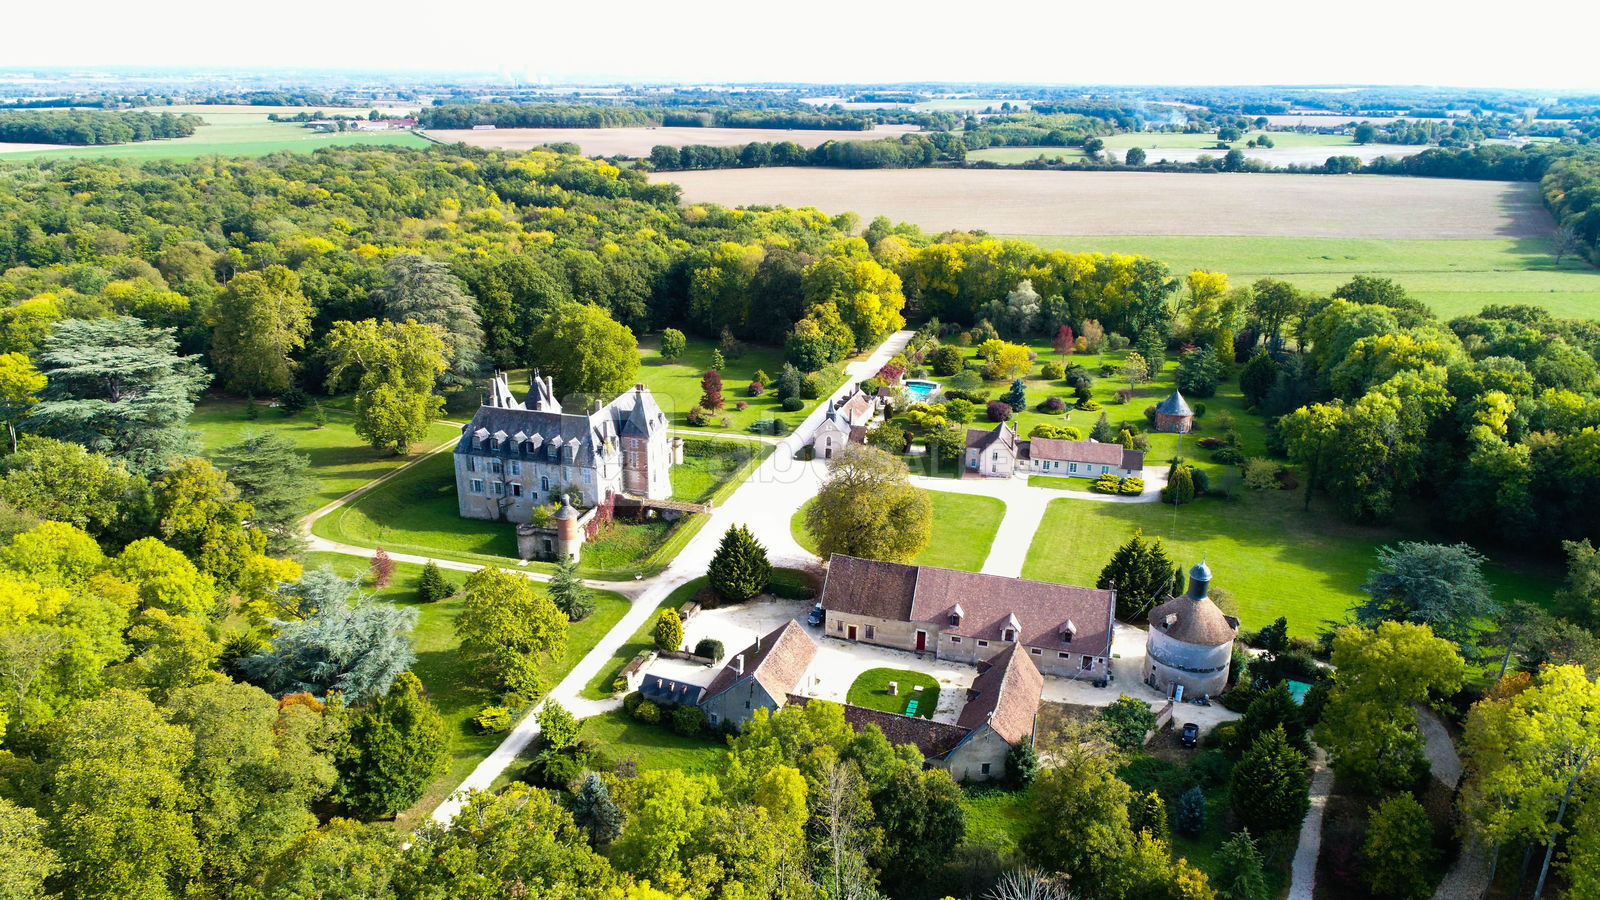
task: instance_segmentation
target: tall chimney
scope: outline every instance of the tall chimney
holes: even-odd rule
[[[736,655],[735,662],[736,672],[740,675],[744,674],[744,656],[743,653]]]

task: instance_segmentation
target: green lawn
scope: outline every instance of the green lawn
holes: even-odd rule
[[[933,518],[930,541],[913,563],[977,572],[987,557],[1004,513],[1004,503],[995,498],[930,490]],[[816,543],[805,526],[805,515],[812,502],[809,498],[791,518],[791,531],[796,541],[809,552],[816,553]]]
[[[415,593],[422,566],[397,562],[395,579],[389,587],[375,591],[376,599],[419,609],[419,619],[413,635],[418,658],[413,667],[445,721],[452,741],[449,769],[434,782],[419,802],[396,819],[396,827],[402,834],[427,815],[504,739],[504,735],[482,735],[470,724],[473,716],[496,697],[467,667],[459,655],[454,622],[463,609],[461,596],[431,604],[417,604]],[[540,667],[540,673],[552,686],[565,676],[625,614],[629,606],[627,599],[610,591],[596,592],[596,611],[583,621],[569,626],[567,652],[562,658],[546,660]],[[370,560],[346,555],[320,552],[308,554],[305,564],[308,569],[327,566],[346,576],[369,571]],[[444,569],[444,573],[453,585],[461,585],[468,573]]]
[[[73,146],[47,150],[0,154],[0,161],[55,157],[152,159],[157,158],[188,159],[213,154],[260,156],[282,151],[309,152],[321,147],[353,144],[397,146],[419,148],[430,146],[433,142],[409,132],[366,132],[318,133],[294,123],[269,122],[267,112],[240,106],[235,109],[209,109],[201,113],[206,121],[191,137],[91,147]],[[346,114],[359,111],[338,110]]]
[[[639,380],[648,387],[674,427],[688,427],[687,412],[699,403],[702,394],[701,379],[710,366],[716,346],[715,342],[689,336],[685,353],[675,361],[662,359],[659,352],[659,333],[641,338]],[[803,410],[784,413],[771,384],[762,396],[754,398],[747,396],[747,389],[757,371],[761,370],[774,380],[779,377],[785,361],[782,348],[748,344],[740,357],[727,359],[721,374],[723,381],[724,413],[730,420],[728,431],[744,432],[757,419],[781,419],[791,428],[802,421],[818,401],[808,400]],[[830,395],[842,383],[842,379],[826,386],[824,396]],[[748,404],[742,413],[735,408],[740,400]],[[713,426],[704,430],[719,431],[724,429]]]
[[[1381,546],[1403,539],[1436,539],[1390,527],[1363,527],[1344,523],[1319,500],[1305,513],[1301,491],[1241,492],[1233,503],[1210,498],[1177,508],[1160,503],[1110,504],[1063,498],[1052,501],[1029,550],[1022,574],[1028,579],[1091,586],[1117,547],[1140,528],[1147,538],[1161,538],[1177,564],[1186,569],[1204,557],[1214,574],[1213,588],[1229,593],[1245,628],[1258,628],[1281,616],[1288,617],[1292,634],[1312,637],[1327,619],[1344,619],[1347,609],[1364,597],[1360,590]],[[1523,599],[1544,604],[1560,580],[1558,572],[1516,571],[1499,564],[1485,569],[1501,600]]]
[[[1059,477],[1036,475],[1029,475],[1028,480],[1029,487],[1036,487],[1085,493],[1093,493],[1091,486],[1093,479],[1083,478]]]
[[[971,845],[992,844],[1003,854],[1014,850],[1027,830],[1029,815],[1029,794],[1025,791],[1009,791],[985,786],[963,793],[962,804],[966,821],[965,842]]]
[[[673,492],[672,499],[696,503],[710,503],[715,493],[754,458],[765,458],[771,451],[768,445],[751,441],[701,439],[685,438],[685,463],[673,466],[671,473]]]
[[[619,761],[636,758],[639,771],[678,769],[691,774],[712,774],[720,771],[726,755],[726,746],[719,741],[703,736],[689,737],[680,736],[669,728],[637,722],[619,708],[583,721],[580,737],[593,739],[610,755]]]
[[[1324,295],[1357,274],[1391,277],[1446,318],[1476,311],[1489,304],[1530,304],[1544,307],[1561,316],[1592,318],[1600,314],[1600,271],[1572,256],[1556,265],[1545,240],[1529,239],[1387,241],[1374,239],[1237,236],[1078,236],[1014,235],[1048,248],[1084,252],[1144,254],[1166,262],[1176,274],[1198,269],[1227,272],[1235,285],[1269,276],[1288,280],[1306,290]]]
[[[848,704],[896,714],[906,714],[910,701],[918,701],[916,716],[931,720],[938,706],[939,686],[937,680],[927,674],[909,670],[889,668],[873,668],[861,673],[846,691]],[[887,693],[890,681],[897,683],[898,694],[894,695]]]
[[[310,461],[309,474],[318,481],[318,489],[302,501],[301,512],[310,512],[415,459],[459,434],[458,426],[440,422],[431,425],[427,439],[413,449],[411,456],[401,457],[374,449],[354,433],[352,416],[329,411],[325,427],[315,428],[310,410],[288,418],[279,411],[260,406],[257,420],[246,418],[246,404],[240,401],[208,400],[197,404],[189,422],[190,430],[197,434],[203,455],[224,467],[230,461],[220,455],[220,448],[237,442],[247,433],[277,431],[289,436]]]

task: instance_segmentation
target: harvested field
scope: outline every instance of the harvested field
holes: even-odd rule
[[[828,214],[854,210],[867,220],[879,215],[916,223],[931,232],[957,228],[980,228],[995,233],[1055,235],[1246,235],[1345,238],[1474,240],[1547,236],[1554,227],[1534,184],[1398,177],[927,169],[913,170],[847,170],[765,168],[672,173],[652,177],[681,184],[686,203],[710,202],[731,206],[759,204],[818,207]]]
[[[663,127],[657,128],[510,128],[487,130],[429,130],[429,136],[446,143],[462,142],[472,146],[511,149],[526,149],[548,143],[569,142],[578,144],[583,155],[646,157],[657,144],[678,147],[687,145],[738,146],[757,141],[775,143],[791,141],[805,148],[815,147],[828,141],[871,140],[920,131],[916,125],[881,125],[870,131],[736,128]]]

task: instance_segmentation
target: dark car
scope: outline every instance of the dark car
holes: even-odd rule
[[[821,626],[824,621],[824,609],[820,603],[816,603],[811,609],[809,614],[808,623],[812,626]]]
[[[1184,724],[1181,730],[1180,737],[1181,744],[1185,747],[1194,747],[1198,744],[1199,728],[1196,723],[1190,722]]]

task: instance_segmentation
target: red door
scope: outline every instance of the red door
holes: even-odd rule
[[[918,631],[916,634],[916,651],[926,651],[927,636],[926,632]]]
[[[857,629],[855,625],[848,626],[847,636],[849,640],[854,641],[857,639]]]

